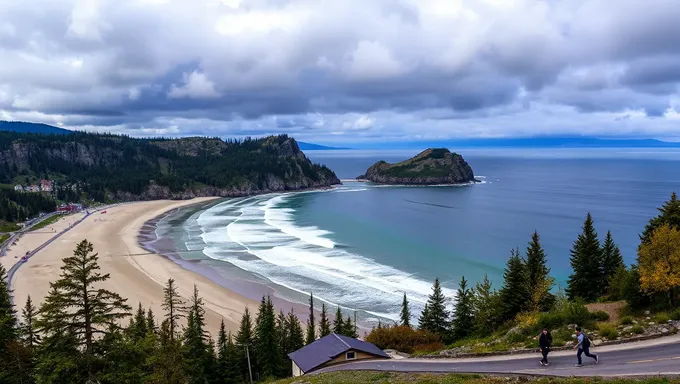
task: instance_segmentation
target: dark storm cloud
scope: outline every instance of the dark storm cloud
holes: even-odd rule
[[[591,114],[645,110],[650,117],[663,116],[678,98],[680,78],[680,8],[674,0],[635,1],[569,0],[564,2],[407,0],[320,2],[309,0],[211,0],[191,2],[59,0],[43,3],[0,0],[3,10],[0,20],[0,111],[11,116],[38,116],[71,125],[114,127],[127,131],[157,129],[161,132],[199,133],[201,129],[250,134],[270,130],[346,134],[349,130],[366,131],[365,137],[388,134],[388,130],[428,128],[428,120],[474,120],[483,132],[486,118],[490,130],[504,130],[495,120],[535,108],[574,108],[587,126]],[[389,123],[378,124],[383,116],[391,116]],[[329,113],[329,119],[308,116]]]

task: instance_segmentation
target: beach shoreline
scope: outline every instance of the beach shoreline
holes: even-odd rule
[[[278,291],[269,285],[242,276],[224,275],[204,263],[227,263],[222,261],[215,260],[203,254],[204,258],[197,260],[187,260],[181,257],[179,253],[187,251],[178,248],[172,239],[158,236],[157,229],[158,223],[181,210],[194,213],[207,208],[210,204],[198,203],[180,207],[165,212],[146,221],[139,230],[137,240],[140,247],[172,262],[189,272],[198,274],[205,277],[222,288],[248,299],[259,302],[263,296],[270,296],[277,311],[282,310],[285,314],[293,310],[304,326],[309,312],[309,306],[305,303],[301,303],[282,297]],[[320,189],[296,191],[289,193],[301,193],[317,191]],[[251,314],[256,315],[256,308],[250,308]],[[220,199],[213,205],[217,205],[225,199]],[[319,308],[314,311],[320,316]],[[231,265],[234,269],[238,269],[238,267]]]
[[[32,257],[16,272],[14,280],[14,292],[17,308],[21,310],[30,294],[35,306],[41,304],[49,289],[49,283],[58,278],[63,258],[71,255],[77,243],[85,239],[93,243],[95,253],[99,253],[100,273],[109,273],[111,278],[100,286],[121,294],[135,310],[139,302],[145,309],[152,308],[158,322],[162,317],[163,288],[169,278],[174,278],[181,297],[186,301],[192,295],[194,284],[199,289],[199,293],[205,302],[207,329],[215,336],[223,319],[228,330],[236,331],[243,312],[247,306],[254,314],[259,303],[227,289],[199,273],[186,268],[162,254],[150,252],[142,247],[139,238],[143,228],[149,222],[164,216],[175,209],[192,205],[209,204],[216,198],[196,198],[189,200],[162,200],[128,203],[108,209],[106,213],[93,214]]]

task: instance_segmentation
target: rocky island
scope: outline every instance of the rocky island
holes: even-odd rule
[[[475,182],[473,170],[460,154],[450,152],[447,148],[432,148],[424,151],[412,158],[398,163],[392,164],[382,161],[377,162],[369,168],[364,175],[356,178],[382,184],[403,185],[424,185],[461,184]]]

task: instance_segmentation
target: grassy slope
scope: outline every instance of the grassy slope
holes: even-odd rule
[[[359,383],[374,384],[454,384],[512,384],[530,382],[538,384],[580,384],[605,382],[609,384],[680,384],[680,379],[664,379],[660,378],[648,379],[623,379],[605,380],[594,378],[542,378],[506,377],[453,374],[443,374],[399,373],[364,371],[348,371],[346,372],[337,372],[293,378],[275,381],[276,384],[355,384]]]
[[[35,225],[30,229],[33,230],[38,230],[46,227],[55,223],[62,218],[66,216],[63,215],[55,215],[46,219]]]
[[[0,244],[4,243],[6,240],[10,238],[10,235],[8,234],[4,234],[0,235]]]

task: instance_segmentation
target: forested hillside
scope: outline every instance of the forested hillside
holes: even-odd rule
[[[40,179],[52,180],[55,184],[55,191],[77,191],[78,198],[88,198],[96,201],[179,198],[189,198],[197,196],[241,196],[259,193],[323,187],[340,183],[334,173],[325,166],[312,164],[299,149],[295,140],[284,135],[240,141],[225,141],[215,138],[153,139],[135,139],[123,136],[92,134],[75,132],[68,135],[47,135],[0,132],[0,184],[33,183]]]

